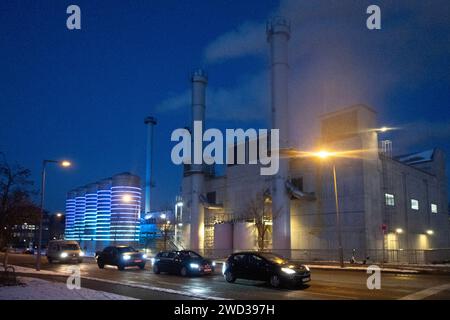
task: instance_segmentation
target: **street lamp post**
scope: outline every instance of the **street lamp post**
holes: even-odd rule
[[[42,238],[43,219],[44,213],[44,205],[45,189],[46,171],[46,167],[47,163],[57,163],[64,167],[68,167],[72,164],[68,161],[45,160],[43,160],[41,176],[41,186],[40,209],[40,219],[39,223],[38,244],[38,248],[36,262],[36,271],[40,271],[41,263],[41,258]]]
[[[336,166],[334,162],[332,164],[333,180],[335,201],[336,215],[337,234],[338,242],[338,251],[340,267],[343,268],[344,266],[344,259],[342,241],[341,226],[340,215],[338,195],[337,184],[336,170]],[[334,154],[330,152],[326,151],[320,151],[314,154],[320,158],[325,159],[331,157],[333,157]]]
[[[338,197],[337,184],[336,171],[336,167],[334,163],[333,162],[332,168],[333,166],[333,172],[334,192],[335,199],[336,215],[337,228],[338,238],[338,243],[339,259],[341,268],[345,267],[344,266],[343,249],[342,243],[341,226],[340,219],[339,204]]]

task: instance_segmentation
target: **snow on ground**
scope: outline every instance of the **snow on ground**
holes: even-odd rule
[[[132,298],[111,293],[84,288],[69,290],[65,283],[53,282],[35,278],[23,277],[18,277],[18,280],[24,285],[14,286],[0,286],[0,300],[135,300]]]

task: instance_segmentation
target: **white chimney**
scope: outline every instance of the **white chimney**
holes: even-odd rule
[[[191,213],[190,222],[190,249],[203,249],[204,245],[204,209],[200,202],[199,198],[203,191],[204,180],[203,165],[201,164],[191,164],[192,197],[190,209]],[[202,121],[202,133],[204,129],[205,109],[206,101],[207,74],[202,70],[198,70],[193,73],[191,78],[192,84],[192,128],[194,128],[194,121]]]
[[[288,56],[288,43],[290,36],[290,23],[285,19],[281,17],[277,17],[267,23],[267,39],[270,45],[271,61],[271,103],[272,129],[279,129],[279,135],[280,139],[279,143],[280,149],[289,148],[289,117],[288,94],[288,75],[289,71]],[[272,212],[278,216],[273,221],[273,250],[286,254],[291,247],[290,212],[290,198],[286,190],[285,184],[288,178],[289,168],[289,164],[288,159],[280,159],[280,165],[278,174],[273,177],[272,188]]]
[[[153,129],[157,122],[154,117],[148,116],[150,117],[145,118],[144,122],[147,126],[147,139],[146,162],[146,167],[145,190],[145,207],[144,216],[151,212],[151,196],[153,185],[152,177],[153,175],[153,161],[152,157],[153,151]]]

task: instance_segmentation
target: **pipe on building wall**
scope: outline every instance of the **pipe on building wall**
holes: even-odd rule
[[[285,183],[286,188],[290,195],[295,198],[301,200],[306,200],[311,201],[316,200],[316,197],[314,193],[306,193],[297,188],[288,180]]]
[[[193,163],[191,166],[191,177],[192,185],[190,233],[190,249],[203,249],[204,245],[204,209],[200,201],[200,197],[203,191],[204,179],[203,165]],[[194,130],[194,121],[201,121],[201,130],[203,133],[204,127],[206,101],[206,97],[207,75],[203,70],[198,70],[193,73],[191,78],[192,86],[192,127]]]
[[[266,31],[267,35],[267,39],[270,45],[271,59],[271,124],[273,129],[279,129],[279,134],[280,140],[279,145],[281,149],[289,148],[289,122],[288,89],[288,75],[289,71],[288,56],[288,44],[290,36],[290,23],[284,18],[278,17],[268,22]],[[280,159],[279,169],[278,174],[274,176],[272,183],[272,211],[276,217],[273,222],[273,249],[285,252],[291,248],[290,207],[290,198],[284,183],[288,180],[289,164],[288,159]]]

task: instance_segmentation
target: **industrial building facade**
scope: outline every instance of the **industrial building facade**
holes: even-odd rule
[[[355,251],[359,258],[370,256],[375,260],[384,259],[394,261],[410,261],[409,256],[401,257],[402,253],[420,249],[423,256],[429,248],[449,248],[449,221],[447,204],[448,198],[444,155],[441,150],[433,149],[425,152],[393,158],[389,142],[380,141],[376,112],[369,107],[362,105],[355,105],[322,116],[320,120],[320,134],[317,147],[335,151],[354,150],[359,152],[359,156],[322,159],[307,157],[280,158],[280,171],[274,176],[260,176],[260,165],[227,165],[224,176],[216,176],[200,165],[185,166],[182,187],[183,215],[176,218],[184,226],[179,230],[181,246],[201,250],[210,250],[218,255],[232,251],[258,248],[257,230],[251,219],[245,219],[250,200],[259,194],[266,194],[273,214],[269,226],[266,248],[293,258],[313,260],[328,259],[337,260],[337,234],[341,236],[345,259],[349,259]],[[290,140],[288,124],[288,61],[287,50],[290,34],[290,23],[280,17],[270,22],[267,27],[267,35],[271,51],[271,64],[272,128],[280,128],[280,149],[290,149]],[[199,71],[192,76],[192,120],[204,123],[206,107],[205,100],[207,80],[206,73]],[[337,226],[337,214],[333,180],[333,165],[336,173],[340,221],[340,231]],[[421,256],[417,261],[426,261],[427,257]]]
[[[93,251],[113,243],[133,244],[139,242],[141,203],[141,182],[139,177],[128,173],[121,173],[109,178],[69,191],[66,201],[66,220],[65,239],[79,241],[83,247]]]

